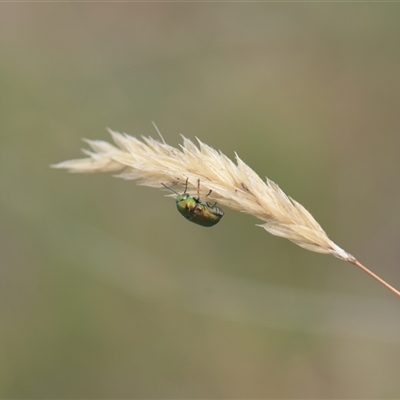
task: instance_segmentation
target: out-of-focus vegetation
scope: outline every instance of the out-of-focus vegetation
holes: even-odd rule
[[[180,133],[201,140],[231,156],[235,151],[262,176],[267,175],[312,212],[334,241],[395,286],[400,287],[398,238],[400,234],[399,87],[400,38],[399,9],[395,4],[235,3],[228,4],[96,3],[4,3],[0,5],[0,261],[0,396],[7,398],[91,398],[397,398],[400,392],[400,301],[366,275],[332,257],[307,252],[256,227],[254,218],[229,211],[219,225],[209,230],[184,221],[165,193],[103,175],[73,175],[48,168],[49,164],[79,156],[80,138],[109,139],[105,126],[135,135],[156,135],[150,121],[155,120],[167,142],[177,145]]]

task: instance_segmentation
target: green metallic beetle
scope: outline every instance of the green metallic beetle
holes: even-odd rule
[[[161,183],[163,186],[177,195],[176,199],[176,205],[179,212],[188,220],[196,224],[206,227],[211,227],[218,223],[225,213],[220,208],[216,206],[216,203],[205,202],[200,199],[200,179],[198,179],[197,197],[190,196],[187,192],[188,180],[187,178],[184,194],[180,194],[167,186],[163,183]],[[210,191],[206,197],[212,192]]]

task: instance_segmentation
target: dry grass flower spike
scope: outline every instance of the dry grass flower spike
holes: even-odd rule
[[[179,149],[166,144],[164,140],[156,140],[150,137],[144,137],[140,140],[127,134],[122,134],[108,129],[115,144],[99,140],[85,140],[92,150],[83,150],[87,158],[65,161],[52,166],[76,173],[112,172],[121,171],[117,176],[124,179],[137,180],[143,185],[164,189],[161,182],[169,186],[176,186],[184,188],[186,180],[196,193],[198,179],[200,179],[202,191],[211,191],[210,199],[235,210],[253,215],[263,222],[260,226],[272,234],[285,238],[310,251],[329,254],[355,265],[400,297],[400,292],[360,263],[357,259],[330,240],[325,232],[309,212],[300,204],[285,194],[276,183],[268,179],[264,181],[235,153],[236,164],[221,152],[214,149],[197,139],[198,146],[183,136],[183,143]]]

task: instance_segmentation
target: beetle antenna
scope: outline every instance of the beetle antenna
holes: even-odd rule
[[[197,191],[198,199],[200,199],[200,179],[198,179]]]
[[[184,194],[188,193],[187,192],[188,182],[188,177],[186,180]]]
[[[171,188],[167,186],[163,183],[161,182],[162,185],[167,189],[179,196],[179,193],[178,193],[174,190]]]

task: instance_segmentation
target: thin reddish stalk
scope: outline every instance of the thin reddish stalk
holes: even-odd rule
[[[354,258],[351,258],[346,261],[356,266],[369,275],[384,286],[395,294],[400,297],[400,291],[399,291],[389,284],[384,280],[371,271]]]

